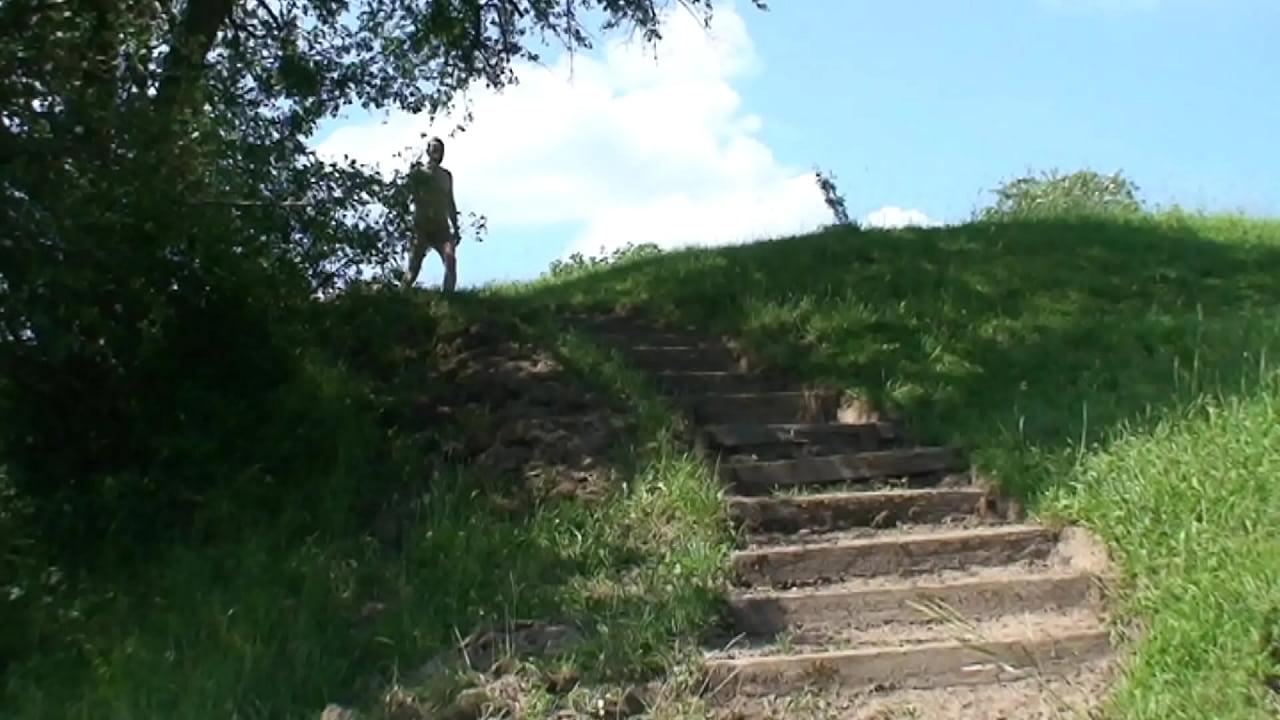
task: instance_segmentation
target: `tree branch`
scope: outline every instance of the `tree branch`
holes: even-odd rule
[[[187,202],[196,205],[215,205],[237,207],[260,206],[283,207],[300,207],[313,205],[313,203],[308,201],[261,201],[245,200],[223,199],[195,199]]]
[[[191,0],[186,7],[179,26],[164,62],[163,74],[156,98],[156,107],[163,113],[171,113],[179,109],[187,102],[190,91],[200,76],[201,67],[211,48],[218,32],[231,16],[236,0]]]

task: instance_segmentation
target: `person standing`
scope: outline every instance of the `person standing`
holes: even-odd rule
[[[456,251],[461,238],[451,173],[441,165],[444,155],[444,143],[439,137],[431,137],[427,144],[425,165],[415,165],[409,172],[408,183],[413,206],[413,238],[408,266],[404,278],[404,287],[408,288],[414,285],[420,272],[422,262],[428,249],[435,250],[441,257],[445,270],[442,286],[443,292],[453,292],[457,282]]]

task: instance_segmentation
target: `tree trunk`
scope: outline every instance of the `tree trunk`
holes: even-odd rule
[[[235,0],[189,0],[170,49],[164,61],[162,78],[155,101],[157,109],[164,114],[171,114],[184,108],[190,97],[191,90],[199,81],[203,64],[219,31],[230,18],[235,4]]]

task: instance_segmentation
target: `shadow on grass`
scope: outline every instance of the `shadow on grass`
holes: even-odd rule
[[[527,312],[507,300],[461,295],[447,302],[425,295],[371,294],[345,298],[318,308],[310,384],[290,401],[311,408],[295,426],[266,428],[303,458],[287,475],[265,475],[253,468],[227,468],[248,478],[205,500],[203,507],[164,548],[110,548],[110,562],[69,578],[48,571],[60,561],[43,554],[37,536],[0,549],[22,555],[0,601],[0,622],[5,632],[0,706],[20,717],[314,717],[326,701],[371,700],[394,675],[409,671],[475,628],[517,618],[595,618],[618,639],[599,642],[585,676],[625,673],[629,665],[652,666],[672,637],[700,621],[700,595],[665,600],[661,591],[685,563],[710,563],[697,553],[654,553],[673,500],[654,490],[625,492],[597,483],[589,497],[554,497],[525,479],[576,471],[576,457],[552,457],[537,450],[560,446],[533,418],[512,438],[513,413],[543,409],[545,418],[596,417],[578,376],[539,359]],[[635,489],[656,478],[633,476],[643,464],[616,433],[596,439],[629,467],[593,476],[627,479]],[[610,458],[602,454],[596,467],[607,472]]]
[[[616,307],[621,299],[656,316],[740,337],[766,358],[806,378],[832,381],[905,413],[925,442],[958,442],[974,449],[978,464],[1000,476],[1008,489],[1032,501],[1051,486],[1071,451],[1109,437],[1119,426],[1147,425],[1209,388],[1230,392],[1258,375],[1267,358],[1280,350],[1280,282],[1280,223],[1222,218],[1165,218],[1128,221],[1060,221],[889,231],[829,230],[815,235],[737,247],[675,252],[528,289],[532,297],[556,307]]]

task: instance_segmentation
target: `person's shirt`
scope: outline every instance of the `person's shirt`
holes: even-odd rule
[[[413,200],[415,217],[421,220],[430,218],[447,221],[451,213],[452,178],[451,173],[440,165],[416,164],[409,173],[409,183]]]

